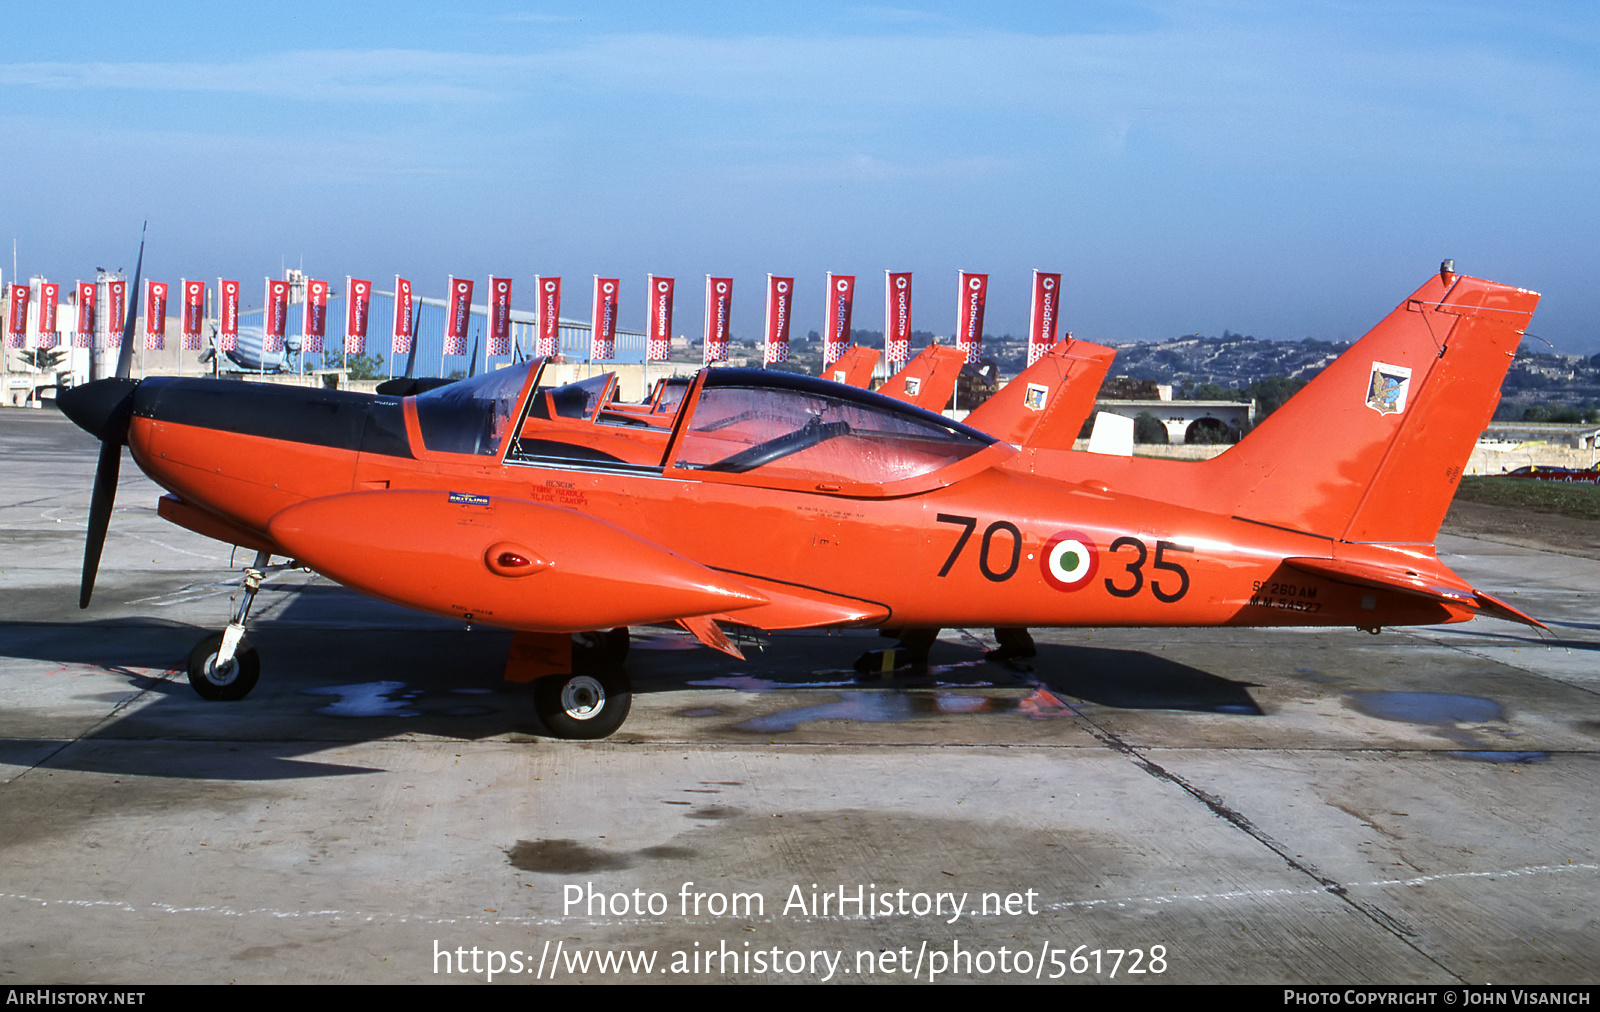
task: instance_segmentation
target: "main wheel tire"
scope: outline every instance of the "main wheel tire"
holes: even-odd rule
[[[259,677],[260,663],[258,652],[248,639],[241,637],[231,662],[221,670],[217,667],[216,660],[221,648],[223,633],[215,633],[200,641],[191,653],[188,665],[188,675],[191,685],[202,698],[215,701],[228,701],[242,699],[252,690]]]
[[[627,676],[618,670],[579,674],[551,675],[538,679],[534,685],[536,710],[542,722],[554,737],[577,740],[592,740],[606,737],[615,732],[624,722],[630,709],[631,696]]]

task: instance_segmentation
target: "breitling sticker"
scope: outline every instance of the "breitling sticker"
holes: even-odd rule
[[[1411,374],[1411,368],[1373,362],[1366,404],[1381,414],[1400,413],[1405,409]]]

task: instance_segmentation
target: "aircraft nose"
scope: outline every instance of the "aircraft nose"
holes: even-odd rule
[[[57,404],[64,414],[82,428],[105,442],[108,438],[121,442],[125,434],[127,413],[124,409],[129,403],[138,381],[124,378],[106,378],[75,387],[58,395]]]

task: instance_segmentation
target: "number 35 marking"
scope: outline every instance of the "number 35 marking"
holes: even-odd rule
[[[1178,562],[1169,560],[1164,557],[1167,552],[1193,553],[1193,548],[1166,541],[1157,541],[1151,568],[1176,574],[1179,583],[1175,589],[1170,589],[1154,578],[1150,581],[1151,592],[1159,601],[1170,604],[1180,600],[1187,594],[1190,584],[1188,573]],[[1143,589],[1145,582],[1143,568],[1148,558],[1148,549],[1145,543],[1134,537],[1123,536],[1110,543],[1108,554],[1114,554],[1125,548],[1136,549],[1137,555],[1130,561],[1124,562],[1125,572],[1133,578],[1127,585],[1119,586],[1113,577],[1105,578],[1105,585],[1108,592],[1117,597],[1126,598],[1134,597]]]

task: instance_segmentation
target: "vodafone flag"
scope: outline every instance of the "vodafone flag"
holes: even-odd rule
[[[145,323],[145,350],[164,350],[166,325],[168,285],[162,282],[148,281],[146,295],[147,301]]]
[[[789,330],[793,296],[793,279],[776,277],[768,274],[765,325],[765,342],[764,363],[776,363],[787,362],[789,357]]]
[[[474,282],[467,279],[459,279],[453,276],[449,277],[449,296],[445,331],[444,354],[455,355],[467,354],[467,333],[470,322],[471,301]]]
[[[8,348],[21,349],[26,348],[27,322],[27,312],[31,294],[29,286],[14,284],[9,286],[7,329],[7,338]]]
[[[988,274],[958,272],[958,309],[956,339],[957,347],[965,353],[967,363],[978,363],[981,349],[986,291]]]
[[[1033,366],[1056,341],[1059,319],[1060,283],[1061,275],[1042,273],[1037,270],[1033,271],[1033,280],[1028,343],[1028,364]]]
[[[412,337],[412,291],[410,282],[396,275],[395,284],[394,309],[391,353],[407,353],[411,350]]]
[[[497,278],[490,276],[489,281],[489,341],[487,355],[492,356],[510,355],[511,331],[510,306],[512,280],[508,278]]]
[[[59,301],[59,283],[40,283],[37,347],[43,349],[55,348],[58,342],[57,318]]]
[[[303,309],[302,329],[303,341],[302,351],[320,353],[324,351],[329,290],[328,282],[321,280],[307,279]]]
[[[93,339],[96,323],[96,307],[97,285],[92,282],[87,283],[79,282],[76,286],[76,302],[77,310],[74,337],[74,348],[93,348]]]
[[[344,349],[347,354],[364,354],[370,317],[372,286],[370,280],[354,279],[347,275],[347,307],[345,327]]]
[[[262,352],[266,354],[279,353],[283,351],[287,324],[288,298],[289,285],[287,281],[275,281],[268,278],[265,285]]]
[[[201,350],[204,314],[205,286],[203,281],[182,279],[180,283],[183,298],[181,322],[182,350],[195,351]]]
[[[889,364],[903,364],[909,360],[909,348],[911,336],[912,272],[886,272],[885,307],[885,361]]]
[[[559,353],[559,316],[561,300],[561,279],[557,277],[535,277],[537,296],[536,314],[537,318],[536,357],[556,357]]]
[[[605,361],[614,358],[619,279],[605,279],[595,276],[594,285],[590,360]]]
[[[107,303],[107,349],[120,349],[125,326],[126,300],[126,280],[107,281],[108,296]]]
[[[220,351],[238,350],[240,285],[238,281],[218,278],[218,303],[219,323],[218,346]]]
[[[665,361],[670,353],[675,279],[648,275],[647,282],[649,303],[647,317],[646,361]]]
[[[731,307],[732,279],[707,277],[705,308],[704,359],[706,364],[728,360],[729,326]]]
[[[831,365],[843,354],[851,339],[851,321],[855,276],[837,275],[829,273],[827,279],[824,361],[825,366]]]

